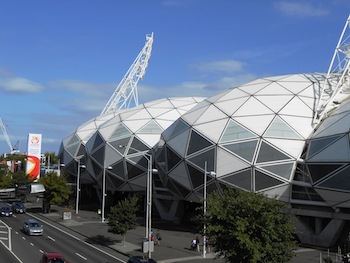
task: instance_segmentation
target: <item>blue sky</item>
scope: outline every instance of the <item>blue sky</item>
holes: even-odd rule
[[[41,133],[43,137],[42,151],[58,152],[62,139],[69,135],[81,124],[99,115],[126,72],[144,45],[146,34],[155,33],[151,58],[144,78],[138,85],[140,102],[175,96],[212,96],[232,87],[260,77],[299,73],[326,72],[342,30],[350,12],[350,0],[249,0],[245,1],[231,0],[43,0],[3,0],[0,9],[0,87],[1,97],[0,114],[13,145],[19,140],[21,152],[26,152],[27,133]],[[0,137],[0,153],[8,152],[9,148],[1,132]]]

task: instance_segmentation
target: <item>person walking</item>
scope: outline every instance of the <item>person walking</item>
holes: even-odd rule
[[[160,232],[158,228],[156,235],[156,242],[159,247],[160,243],[160,242],[162,238]]]
[[[196,248],[199,253],[200,251],[200,246],[199,245],[200,241],[198,236],[196,236]]]

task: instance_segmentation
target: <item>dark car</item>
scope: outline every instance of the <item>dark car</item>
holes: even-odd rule
[[[39,263],[69,263],[64,257],[62,254],[55,252],[47,252],[45,253],[44,253]]]
[[[8,217],[13,215],[13,212],[11,208],[7,206],[3,206],[0,208],[1,214],[1,216],[5,216]]]
[[[23,203],[21,202],[13,202],[12,205],[12,209],[14,213],[25,213],[26,211],[26,209]]]
[[[145,259],[131,256],[127,262],[128,263],[158,263],[155,260],[151,259]]]

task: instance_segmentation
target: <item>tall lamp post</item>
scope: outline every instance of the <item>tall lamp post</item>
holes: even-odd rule
[[[81,168],[86,168],[86,166],[82,164],[81,166],[80,161],[81,158],[77,159],[78,164],[77,179],[76,185],[77,183],[76,190],[76,214],[80,213],[79,212],[79,204],[80,188],[80,174]]]
[[[216,173],[213,171],[208,172],[207,169],[207,161],[205,161],[204,166],[205,170],[204,177],[204,183],[203,200],[203,215],[205,219],[206,213],[206,208],[207,200],[206,202],[207,192],[207,175],[216,176]],[[203,256],[205,259],[206,255],[206,225],[204,222],[203,231]]]
[[[103,170],[103,174],[102,191],[102,214],[101,221],[104,222],[105,220],[105,199],[107,194],[106,193],[106,169],[110,170],[114,169],[110,166],[106,167],[106,156],[104,160]]]
[[[152,168],[152,154],[147,153],[145,152],[141,152],[137,149],[130,147],[128,147],[136,151],[140,152],[140,153],[134,155],[141,155],[148,161],[147,174],[147,181],[146,190],[147,188],[146,201],[147,204],[146,209],[146,228],[145,226],[146,233],[145,238],[147,238],[148,242],[148,258],[151,258],[151,234],[152,226],[151,228],[152,209],[152,205],[153,177],[153,172],[158,172],[158,170]],[[123,145],[119,145],[119,148],[124,148],[127,146]]]

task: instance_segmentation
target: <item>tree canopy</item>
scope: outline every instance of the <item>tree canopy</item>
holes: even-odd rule
[[[138,224],[138,219],[137,215],[138,207],[138,199],[135,195],[128,198],[119,201],[115,206],[111,207],[111,210],[109,214],[108,220],[108,224],[109,228],[108,231],[114,234],[118,234],[123,236],[124,243],[125,241],[125,236],[128,230],[131,230],[136,228]]]
[[[62,204],[68,200],[69,200],[70,196],[72,192],[71,188],[67,185],[67,179],[63,176],[58,176],[56,172],[48,172],[45,176],[41,177],[40,176],[39,183],[40,183],[44,185],[45,189],[43,202],[47,205],[58,205]]]
[[[239,263],[248,262],[252,263],[263,262],[287,262],[294,257],[294,250],[297,245],[295,238],[295,227],[292,216],[284,213],[285,204],[273,198],[269,198],[262,194],[237,190],[229,188],[222,193],[217,191],[210,194],[207,199],[207,205],[206,216],[201,215],[196,217],[196,220],[206,224],[206,234],[209,238],[209,243],[217,253],[218,257],[223,256],[226,262],[232,262]]]

